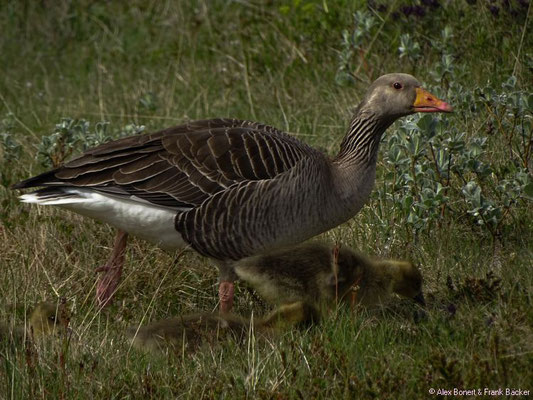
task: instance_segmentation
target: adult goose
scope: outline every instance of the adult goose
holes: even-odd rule
[[[221,312],[230,311],[233,300],[233,283],[236,278],[232,265],[237,260],[268,250],[301,242],[347,221],[359,211],[368,198],[374,183],[379,142],[384,131],[398,118],[417,112],[452,112],[452,107],[424,90],[415,78],[408,74],[394,73],[382,76],[372,83],[355,113],[337,156],[332,158],[274,127],[254,122],[231,119],[212,119],[192,122],[153,133],[129,137],[106,143],[88,150],[81,156],[57,168],[15,184],[13,188],[45,187],[20,197],[23,202],[58,206],[110,224],[119,230],[112,255],[103,269],[105,273],[97,286],[97,296],[102,305],[107,304],[116,288],[121,274],[127,235],[132,234],[157,244],[166,249],[178,249],[188,245],[201,254],[217,261],[220,269],[219,297]]]

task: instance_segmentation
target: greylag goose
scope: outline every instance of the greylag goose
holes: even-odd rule
[[[238,261],[233,269],[238,277],[249,284],[270,304],[279,305],[301,302],[317,309],[322,314],[338,302],[347,301],[369,307],[385,303],[393,293],[412,299],[423,305],[424,301],[422,290],[422,276],[418,268],[408,261],[370,259],[344,246],[334,246],[319,242],[307,242],[307,243],[276,250],[265,254],[254,256]]]
[[[332,158],[274,127],[254,122],[231,119],[212,119],[192,122],[153,133],[129,137],[106,143],[88,150],[81,156],[57,168],[15,184],[12,188],[21,189],[42,186],[39,190],[20,196],[23,202],[58,206],[110,224],[119,230],[112,256],[101,270],[106,271],[97,288],[98,299],[102,305],[107,304],[116,288],[122,270],[127,234],[132,234],[157,244],[166,249],[177,249],[187,246],[217,261],[220,272],[219,298],[221,312],[230,311],[233,301],[234,261],[268,250],[301,242],[347,221],[359,211],[368,198],[374,183],[379,142],[384,131],[398,118],[417,112],[452,112],[452,107],[424,90],[416,79],[408,74],[395,73],[382,76],[372,83],[355,113],[337,156]]]
[[[27,326],[17,326],[11,329],[6,325],[0,325],[0,340],[11,338],[18,342],[24,339],[25,337],[35,339],[50,335],[61,329],[66,329],[69,322],[69,313],[64,304],[57,305],[49,302],[42,302],[37,305],[30,315]]]
[[[204,343],[212,343],[229,335],[237,339],[245,338],[253,328],[253,334],[268,335],[284,331],[287,327],[298,326],[306,326],[318,319],[315,309],[302,303],[295,303],[280,306],[264,317],[256,318],[246,318],[230,313],[194,313],[155,322],[145,326],[133,326],[128,329],[127,333],[134,347],[141,350],[154,351],[165,350],[169,348],[175,351],[182,351],[184,345],[187,350],[194,350]]]

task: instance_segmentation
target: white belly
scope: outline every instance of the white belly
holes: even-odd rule
[[[168,250],[176,250],[187,246],[182,237],[174,228],[174,219],[177,212],[152,204],[113,196],[100,193],[87,189],[64,188],[65,193],[76,194],[76,197],[71,197],[51,199],[41,199],[32,193],[21,196],[22,202],[34,203],[45,205],[55,205],[109,224],[128,233],[146,240]]]

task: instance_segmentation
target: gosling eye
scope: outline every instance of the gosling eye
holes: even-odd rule
[[[399,90],[403,88],[403,85],[399,82],[395,82],[394,84],[393,82],[393,87],[397,90]]]
[[[48,319],[50,321],[53,323],[57,322],[56,321],[56,317],[52,315],[53,316],[49,316]]]

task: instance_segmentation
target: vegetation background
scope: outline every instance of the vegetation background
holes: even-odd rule
[[[370,1],[338,0],[140,1],[7,1],[0,2],[0,199],[1,321],[22,325],[35,302],[65,298],[74,315],[71,321],[74,336],[23,349],[0,343],[0,398],[395,398],[426,398],[431,388],[460,389],[507,388],[533,390],[532,160],[533,44],[531,0],[470,0]],[[98,312],[94,302],[95,268],[105,262],[113,236],[112,228],[59,209],[21,205],[10,185],[80,153],[85,148],[119,136],[156,130],[188,120],[225,116],[261,121],[285,130],[333,155],[337,150],[353,110],[370,82],[381,74],[396,71],[413,73],[432,91],[455,106],[454,115],[410,117],[389,128],[381,148],[376,187],[368,205],[354,219],[322,236],[376,256],[414,260],[423,270],[428,307],[424,315],[412,303],[399,301],[378,312],[339,311],[319,326],[306,331],[292,331],[268,340],[251,336],[243,342],[228,341],[204,347],[194,354],[149,355],[134,351],[123,334],[128,326],[189,312],[216,309],[216,271],[206,260],[189,253],[181,259],[135,239],[128,246],[126,274],[113,306]],[[236,292],[236,311],[245,315],[264,313],[266,308],[241,284]]]

